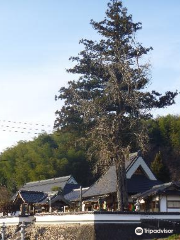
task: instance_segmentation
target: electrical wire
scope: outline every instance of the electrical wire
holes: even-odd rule
[[[4,120],[0,119],[0,123],[1,123],[0,127],[0,131],[5,132],[15,133],[28,134],[32,134],[37,135],[43,133],[52,133],[53,129],[53,126],[44,124],[28,122],[20,122],[9,120]]]

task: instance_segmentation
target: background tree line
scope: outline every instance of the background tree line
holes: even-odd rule
[[[87,161],[84,149],[76,145],[75,142],[76,135],[65,132],[60,132],[49,135],[47,134],[43,134],[31,141],[26,142],[20,141],[15,147],[9,148],[3,152],[0,156],[0,184],[7,187],[11,192],[16,192],[24,183],[32,181],[39,180],[70,175],[72,174],[79,183],[85,185],[89,185],[92,178],[90,168],[91,170],[91,163]]]
[[[151,162],[153,160],[152,159],[156,158],[156,162],[158,157],[160,157],[162,161],[160,164],[164,163],[163,164],[163,170],[161,167],[161,172],[163,171],[165,177],[160,177],[161,173],[156,175],[163,180],[180,180],[180,116],[168,115],[164,117],[159,117],[155,119],[148,120],[147,123],[149,131],[149,139],[150,137],[149,146],[149,152],[148,150],[145,156],[147,161]],[[156,173],[156,171],[159,166],[156,167],[156,164],[154,164],[153,169]],[[158,156],[159,154],[160,152],[160,156]]]
[[[86,149],[78,144],[77,145],[78,132],[70,133],[63,130],[50,135],[46,134],[41,135],[32,141],[24,142],[19,142],[15,147],[9,148],[0,155],[0,184],[7,187],[11,192],[14,192],[26,182],[68,175],[72,174],[78,182],[84,186],[89,186],[98,177],[94,173],[93,162],[90,162],[86,153]],[[149,120],[147,122],[150,138],[148,151],[145,154],[144,158],[152,168],[157,177],[163,181],[180,180],[180,116],[167,115],[167,116]]]

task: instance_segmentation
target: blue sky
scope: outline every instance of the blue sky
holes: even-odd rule
[[[89,23],[91,18],[98,21],[104,18],[108,0],[71,0],[67,1],[53,0],[0,0],[0,151],[15,144],[21,140],[29,140],[36,136],[34,133],[43,130],[40,126],[44,123],[46,132],[51,132],[55,118],[55,110],[59,109],[61,105],[61,101],[55,102],[54,97],[60,87],[66,85],[68,80],[74,79],[74,76],[67,74],[65,69],[73,65],[68,60],[70,56],[76,56],[82,47],[79,43],[80,38],[95,39],[99,37]],[[123,0],[124,5],[133,16],[133,20],[142,22],[143,28],[137,35],[138,40],[146,47],[152,46],[154,50],[149,55],[149,59],[151,63],[152,84],[150,85],[150,89],[155,89],[161,92],[171,90],[180,89],[180,0],[169,1],[159,0]],[[155,114],[165,115],[169,113],[172,114],[180,114],[180,98],[178,95],[175,105],[168,108],[156,111]],[[23,133],[13,132],[25,128]]]

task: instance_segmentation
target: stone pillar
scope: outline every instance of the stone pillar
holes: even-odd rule
[[[5,240],[5,229],[6,227],[4,222],[3,225],[1,227],[1,232],[2,240]]]
[[[21,228],[20,232],[21,234],[21,240],[25,240],[25,226],[26,226],[24,222],[24,220],[20,226]]]
[[[51,196],[49,196],[49,210],[50,214],[52,211],[51,198]]]

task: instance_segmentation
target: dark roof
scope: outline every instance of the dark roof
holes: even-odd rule
[[[80,185],[78,184],[66,184],[63,190],[63,195],[65,195],[69,193],[75,189],[80,188]]]
[[[116,171],[115,166],[111,166],[108,171],[97,180],[83,195],[83,198],[86,198],[94,196],[99,196],[111,193],[115,193],[116,191]],[[143,175],[134,175],[130,178],[132,179],[127,179],[127,185],[128,193],[133,194],[145,191],[149,189],[153,186],[159,184],[161,184],[161,182],[157,180],[151,180],[145,176]],[[139,157],[137,153],[133,154],[131,154],[130,159],[131,160],[127,161],[125,166],[126,168],[126,173],[136,161]]]
[[[59,194],[54,194],[56,195],[51,196],[51,205],[52,204],[58,201],[63,202],[68,205],[69,205],[69,201],[66,199],[65,199],[63,195]],[[43,199],[43,200],[38,202],[38,204],[49,204],[49,198],[50,196],[47,196],[47,197]]]
[[[43,192],[36,191],[32,191],[20,190],[16,195],[14,202],[18,201],[19,198],[21,198],[24,203],[33,203],[44,204],[48,204],[49,200],[49,195]],[[53,194],[55,195],[51,196],[51,202],[52,204],[57,201],[61,201],[67,204],[69,204],[69,201],[66,199],[65,199],[63,195],[57,194]]]
[[[58,194],[54,195],[51,199],[52,204],[57,201],[59,201],[63,202],[67,204],[69,204],[69,201],[66,199],[65,199],[63,195],[59,195]]]
[[[127,187],[128,193],[132,194],[141,193],[148,190],[149,189],[158,184],[161,184],[162,182],[158,180],[151,180],[145,176],[143,175],[134,175],[129,179],[127,179]]]
[[[93,184],[83,195],[83,198],[94,196],[107,194],[109,193],[116,192],[116,175],[115,166],[111,166],[108,171]]]
[[[14,201],[18,200],[18,196],[19,197],[21,198],[23,202],[28,203],[36,203],[44,200],[44,198],[45,200],[47,196],[48,195],[42,192],[32,191],[20,190],[17,194],[15,199]]]
[[[25,190],[36,191],[40,191],[48,193],[48,192],[52,192],[52,188],[56,186],[60,187],[63,190],[68,181],[72,176],[70,175],[71,176],[67,176],[56,178],[55,178],[44,180],[36,181],[27,183],[19,190]]]
[[[69,201],[76,201],[80,200],[80,189],[78,188],[79,189],[75,189],[69,193],[64,196],[66,200],[67,199]],[[88,190],[90,188],[82,188],[82,194]]]
[[[170,183],[166,183],[154,186],[150,189],[146,191],[141,194],[137,194],[137,195],[133,197],[136,198],[146,198],[150,196],[168,193],[169,194],[173,193],[173,195],[176,191],[176,193],[180,193],[180,182],[168,182]]]

